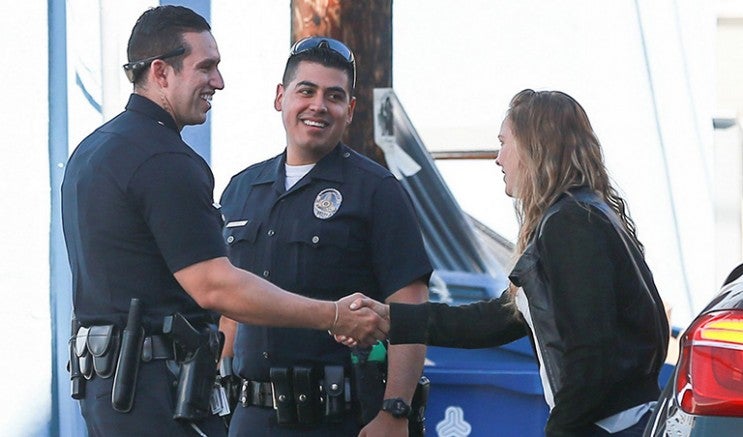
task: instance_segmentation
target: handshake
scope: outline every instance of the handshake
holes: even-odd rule
[[[328,332],[335,337],[336,341],[350,347],[359,346],[371,346],[379,340],[386,340],[390,327],[389,306],[367,297],[361,293],[354,293],[335,302],[336,308],[336,315],[335,320]]]

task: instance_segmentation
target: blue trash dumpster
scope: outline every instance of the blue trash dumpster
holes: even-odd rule
[[[431,382],[430,396],[426,414],[426,435],[443,437],[484,436],[541,436],[549,413],[544,399],[538,370],[529,340],[525,338],[500,348],[470,350],[429,347],[424,372]]]
[[[516,436],[521,437],[542,436],[548,413],[548,408],[545,403],[536,360],[529,340],[525,337],[513,343],[496,348],[466,350],[450,348],[429,347],[424,372],[431,382],[430,396],[426,413],[426,435],[443,437],[486,436]],[[504,290],[507,283],[505,277],[494,277],[490,275],[464,272],[437,270],[431,285],[431,300],[457,305],[496,297]]]

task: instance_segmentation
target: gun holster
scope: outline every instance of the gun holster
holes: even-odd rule
[[[364,426],[374,419],[379,412],[383,401],[386,385],[387,369],[386,348],[380,343],[371,348],[355,348],[352,352],[352,369],[353,387],[358,405],[358,419],[360,424]],[[409,437],[422,437],[425,433],[425,411],[428,399],[430,387],[430,382],[427,377],[421,376],[417,385],[411,404],[411,412],[409,418]]]
[[[179,351],[178,356],[179,369],[174,413],[174,419],[192,421],[203,419],[211,414],[210,403],[210,396],[216,380],[216,368],[221,352],[225,336],[213,326],[207,326],[199,330],[195,329],[180,313],[165,317],[163,332],[170,335]]]
[[[358,420],[361,425],[364,426],[373,420],[380,411],[384,396],[386,381],[386,361],[373,361],[368,359],[369,350],[355,350],[356,359],[352,359],[352,366],[351,370],[352,384],[356,400],[358,404]]]
[[[430,391],[430,380],[425,376],[421,376],[417,385],[411,404],[411,411],[409,419],[409,437],[423,437],[425,434],[425,413]]]

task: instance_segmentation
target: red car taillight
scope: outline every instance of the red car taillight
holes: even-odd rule
[[[689,414],[723,416],[743,416],[743,311],[731,310],[711,313],[700,317],[687,331],[682,340],[681,356],[676,383],[676,392],[681,408]]]

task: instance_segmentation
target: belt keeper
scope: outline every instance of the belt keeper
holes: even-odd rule
[[[243,380],[241,386],[239,403],[244,407],[248,407],[249,406],[248,397],[248,393],[249,381],[247,380]]]
[[[265,395],[262,390],[262,384],[260,383],[253,383],[249,388],[251,389],[252,393],[252,399],[257,399],[259,405],[264,405]]]
[[[144,338],[142,350],[142,362],[151,362],[153,355],[152,336],[148,336]]]

